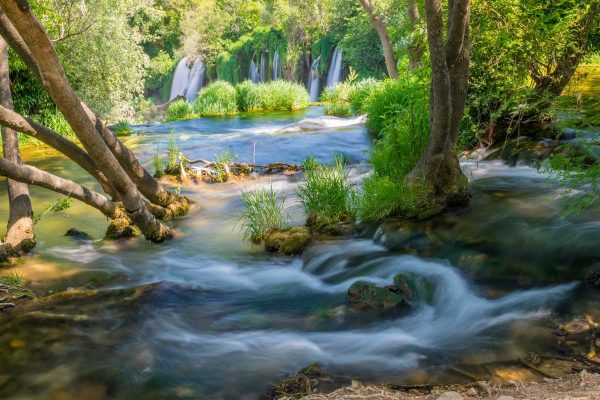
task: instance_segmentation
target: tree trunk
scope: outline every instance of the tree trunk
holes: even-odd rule
[[[533,101],[539,101],[535,108],[544,109],[550,106],[550,100],[555,97],[560,95],[571,79],[584,55],[589,51],[590,43],[589,37],[594,31],[598,25],[598,17],[600,13],[600,1],[594,1],[587,9],[577,24],[570,28],[570,32],[574,39],[572,45],[567,47],[557,60],[556,65],[552,73],[545,75],[538,74],[532,69],[531,76],[535,83],[535,92],[533,97]]]
[[[466,204],[469,198],[466,178],[462,172],[455,150],[467,97],[469,57],[469,0],[450,0],[448,6],[448,25],[445,43],[443,32],[444,25],[440,0],[426,0],[427,28],[432,70],[430,108],[430,137],[427,149],[416,166],[406,178],[408,184],[424,187],[426,191],[428,204],[431,213],[438,213],[449,207]]]
[[[423,49],[421,44],[417,37],[413,37],[413,38],[408,48],[409,61],[409,65],[410,69],[415,69],[419,67],[423,54]],[[420,14],[415,0],[408,0],[408,7],[407,11],[408,17],[410,24],[411,30],[414,34],[416,28],[420,21]]]
[[[143,168],[133,153],[120,142],[114,135],[82,101],[81,105],[85,110],[87,115],[95,126],[97,131],[119,162],[121,166],[138,188],[140,192],[154,204],[164,207],[168,206],[172,210],[168,215],[173,216],[185,214],[189,210],[190,202],[187,198],[173,194],[167,190]],[[0,34],[4,35],[11,46],[37,78],[42,85],[42,77],[38,65],[35,61],[27,44],[4,12],[0,8]]]
[[[65,195],[81,201],[99,210],[106,216],[112,220],[117,214],[117,207],[115,203],[104,196],[94,191],[88,189],[72,181],[64,179],[33,167],[19,164],[0,158],[0,175],[25,184],[30,184],[42,187]]]
[[[378,34],[383,48],[385,61],[388,74],[390,78],[395,79],[398,77],[397,61],[395,57],[393,46],[388,34],[386,25],[383,20],[383,18],[376,13],[370,0],[359,0],[362,6]]]
[[[14,255],[18,256],[32,249],[35,245],[35,241],[32,216],[33,212],[27,184],[15,181],[11,179],[7,179],[8,196],[9,204],[9,214],[7,232],[5,239],[5,243],[9,244],[12,248]],[[8,46],[5,40],[0,36],[0,105],[11,110],[13,106],[10,85],[8,57]],[[20,164],[21,160],[19,149],[17,133],[11,129],[3,127],[1,133],[4,158],[13,163]]]
[[[110,176],[110,183],[115,193],[122,202],[129,217],[140,229],[148,240],[159,242],[171,237],[173,233],[170,229],[162,224],[149,212],[139,191],[106,144],[87,114],[85,108],[71,87],[67,79],[61,63],[45,31],[32,13],[30,7],[26,1],[19,1],[18,5],[14,0],[1,0],[0,4],[13,26],[20,35],[36,63],[41,76],[42,84],[71,126],[87,152],[98,167],[106,176]]]

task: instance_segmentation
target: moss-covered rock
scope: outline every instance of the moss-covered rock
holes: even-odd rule
[[[141,235],[141,233],[139,229],[132,224],[128,218],[114,218],[109,225],[106,232],[105,239],[111,240],[115,240],[127,238],[137,237]]]
[[[348,291],[348,300],[355,308],[362,309],[391,309],[401,307],[407,305],[406,297],[401,288],[397,286],[379,287],[369,282],[363,281],[358,281],[351,285]]]
[[[298,226],[297,227],[293,227],[286,230],[279,230],[271,232],[265,239],[265,247],[267,251],[287,255],[297,255],[302,253],[309,243],[311,238],[310,232],[306,226]]]
[[[412,302],[426,302],[430,303],[433,299],[435,287],[432,281],[428,278],[407,273],[396,274],[394,278],[394,287],[399,289],[406,299]]]

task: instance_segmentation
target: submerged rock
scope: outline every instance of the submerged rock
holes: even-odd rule
[[[435,288],[434,284],[428,278],[407,273],[396,274],[394,278],[394,286],[400,289],[401,293],[409,300],[415,302],[424,302],[431,303],[433,299]]]
[[[397,286],[379,287],[369,282],[359,281],[351,285],[348,291],[348,301],[357,308],[362,309],[391,309],[407,305],[406,304],[406,296],[402,288]]]
[[[70,228],[65,234],[65,236],[71,237],[76,240],[81,241],[90,241],[94,239],[88,234],[75,228]]]
[[[584,278],[584,282],[589,285],[600,289],[600,263],[592,267],[586,274]]]
[[[265,239],[265,247],[267,251],[287,255],[297,255],[302,253],[309,243],[311,239],[310,230],[304,226],[296,226],[298,227],[293,227],[286,230],[271,232]]]
[[[270,398],[275,399],[283,397],[291,397],[295,398],[301,396],[317,392],[318,388],[325,382],[332,383],[332,379],[323,371],[318,363],[314,363],[299,371],[297,374],[286,377],[272,387]]]

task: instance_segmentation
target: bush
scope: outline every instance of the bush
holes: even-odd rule
[[[231,114],[235,114],[238,110],[236,89],[230,84],[224,81],[216,81],[201,90],[194,104],[193,109],[195,113],[201,116],[215,116]]]
[[[348,117],[353,115],[353,110],[350,104],[346,103],[326,103],[324,109],[325,115],[331,116],[344,117]]]
[[[308,93],[302,85],[295,83],[280,80],[256,84],[246,81],[236,86],[237,98],[237,104],[240,111],[292,111],[308,107],[310,102]]]
[[[354,87],[352,83],[348,82],[340,83],[333,87],[328,87],[324,89],[320,97],[320,102],[332,102],[330,103],[339,102],[348,102],[350,94]]]
[[[167,121],[174,121],[178,120],[187,119],[192,116],[192,107],[187,101],[183,100],[178,100],[178,101],[171,103],[168,108],[167,113]]]
[[[341,157],[336,157],[335,162],[333,166],[320,166],[312,165],[306,172],[306,179],[305,184],[299,186],[297,190],[298,199],[304,210],[308,218],[307,223],[311,225],[321,226],[335,223],[343,221],[353,217],[353,203],[355,195],[354,185],[349,179],[344,167]]]
[[[396,81],[387,81],[384,88],[370,96],[366,107],[381,111],[380,118],[377,122],[381,127],[378,140],[374,143],[370,160],[373,166],[373,174],[364,181],[362,190],[357,200],[357,214],[361,220],[378,220],[391,214],[398,214],[408,217],[420,217],[418,204],[422,197],[422,190],[417,187],[407,187],[404,183],[405,176],[414,168],[427,146],[429,135],[429,113],[428,84],[415,79],[409,78]],[[370,113],[368,118],[373,118]]]
[[[115,126],[114,132],[116,136],[128,136],[132,134],[133,134],[133,130],[131,128],[130,124],[126,121],[124,120],[120,120]]]
[[[373,78],[368,78],[357,81],[353,85],[353,87],[348,96],[348,101],[350,102],[355,113],[364,113],[363,107],[367,99],[375,89],[381,82]]]
[[[284,201],[279,200],[276,192],[270,187],[269,189],[265,188],[260,188],[250,192],[246,192],[242,193],[242,199],[245,207],[242,216],[242,227],[244,231],[244,238],[256,243],[262,242],[268,234],[276,230],[282,230],[288,228],[288,216],[284,208]]]

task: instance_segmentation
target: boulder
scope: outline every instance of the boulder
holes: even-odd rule
[[[400,289],[401,293],[405,296],[407,300],[417,302],[423,302],[432,303],[435,290],[434,284],[428,278],[408,273],[399,273],[394,278],[394,286]]]
[[[369,282],[359,281],[351,285],[348,291],[348,301],[355,307],[359,309],[391,309],[404,306],[406,305],[406,297],[401,288],[397,286],[379,287]]]
[[[76,240],[79,241],[90,241],[94,239],[88,234],[75,228],[70,228],[65,234],[65,236],[71,237]]]
[[[584,281],[587,285],[593,286],[597,288],[600,288],[600,263],[599,263],[595,265],[585,274]]]
[[[286,230],[278,230],[272,232],[264,239],[266,251],[287,255],[296,255],[301,254],[308,245],[311,239],[310,230],[304,226],[296,226],[298,227],[293,227]]]

